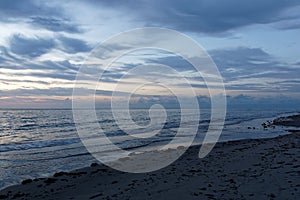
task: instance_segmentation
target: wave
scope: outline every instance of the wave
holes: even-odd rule
[[[41,141],[26,143],[16,143],[4,144],[0,146],[0,152],[17,151],[24,150],[41,148],[57,146],[70,145],[68,144],[78,143],[81,141],[80,138],[71,138],[73,139],[55,140],[45,141]]]

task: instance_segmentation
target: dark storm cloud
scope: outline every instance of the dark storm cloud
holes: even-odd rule
[[[132,15],[136,21],[142,21],[148,26],[165,26],[179,30],[188,31],[210,33],[218,33],[230,30],[236,28],[253,24],[265,24],[277,22],[293,17],[281,14],[288,9],[300,4],[299,0],[262,0],[248,0],[242,1],[232,0],[228,0],[220,2],[219,0],[190,0],[186,1],[176,0],[146,1],[137,2],[133,0],[125,1],[110,1],[106,0],[101,2],[95,1],[89,1],[95,4],[99,3],[107,7],[120,9],[125,11]]]
[[[55,43],[53,39],[48,39],[36,37],[34,38],[28,38],[18,34],[11,36],[9,43],[11,51],[16,54],[23,56],[34,57],[38,57],[48,52],[53,48],[55,47]]]
[[[68,53],[75,54],[73,53],[83,52],[87,52],[91,51],[92,47],[88,45],[85,41],[79,39],[66,37],[62,36],[61,35],[58,39],[62,44],[62,50]]]

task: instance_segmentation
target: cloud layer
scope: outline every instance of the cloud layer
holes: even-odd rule
[[[190,0],[186,1],[176,0],[146,1],[96,1],[92,0],[67,2],[30,0],[24,1],[12,1],[2,0],[0,4],[0,29],[2,37],[0,39],[0,104],[9,99],[14,99],[14,102],[29,102],[33,99],[48,99],[44,102],[64,102],[60,105],[67,105],[65,99],[70,98],[78,70],[95,45],[108,37],[128,28],[151,26],[171,28],[181,32],[187,34],[197,41],[204,41],[203,37],[209,41],[205,45],[223,77],[228,94],[239,96],[239,100],[247,101],[243,97],[280,96],[300,98],[300,60],[295,51],[299,46],[300,1],[296,0],[247,0],[243,1],[229,0],[222,2],[215,0]],[[188,62],[177,56],[169,54],[141,53],[142,57],[137,53],[121,61],[117,61],[112,69],[105,72],[101,80],[106,87],[95,92],[100,96],[105,97],[111,96],[114,84],[118,82],[121,77],[136,66],[161,64],[169,66],[189,80],[199,96],[206,90],[206,85],[202,78]],[[184,87],[175,74],[157,70],[153,73],[157,79],[167,80],[178,87]],[[145,82],[144,76],[130,73],[124,81],[124,91],[118,91],[121,97],[127,87],[138,81]],[[101,59],[106,59],[107,52],[127,49],[126,41],[111,46],[100,54]],[[164,101],[171,103],[172,99],[165,98]],[[88,85],[83,81],[81,87]]]
[[[221,33],[232,29],[254,24],[266,24],[279,22],[287,19],[291,20],[298,17],[293,16],[288,16],[285,11],[296,6],[300,5],[299,1],[295,0],[289,0],[285,1],[277,0],[248,0],[244,1],[228,0],[225,2],[220,2],[217,0],[193,0],[185,1],[177,0],[147,1],[137,2],[132,0],[122,2],[108,1],[100,1],[99,4],[118,9],[126,10],[130,14],[134,15],[134,18],[143,22],[150,26],[165,26],[182,31],[187,31],[207,33]]]

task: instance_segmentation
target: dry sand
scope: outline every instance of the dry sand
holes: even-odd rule
[[[156,172],[141,174],[133,174],[121,172],[114,170],[102,165],[94,164],[90,167],[73,171],[68,173],[63,172],[57,173],[52,178],[43,178],[31,180],[25,180],[22,184],[6,188],[0,192],[0,199],[256,199],[300,199],[300,132],[295,132],[291,134],[270,139],[249,140],[236,141],[223,143],[218,143],[211,153],[203,159],[198,158],[199,146],[192,146],[181,158],[171,165]]]

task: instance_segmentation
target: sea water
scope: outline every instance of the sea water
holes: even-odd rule
[[[95,158],[90,154],[83,145],[77,132],[73,117],[72,110],[0,110],[0,189],[13,184],[18,184],[22,180],[29,178],[45,177],[59,171],[68,171],[79,168],[89,166],[92,162],[96,162]],[[160,133],[151,137],[145,138],[139,137],[132,140],[124,139],[127,133],[119,128],[110,110],[100,109],[96,111],[98,117],[96,121],[90,121],[91,125],[96,122],[103,131],[97,137],[107,137],[121,148],[131,151],[143,151],[164,145],[171,141],[179,127],[188,124],[181,124],[181,112],[177,109],[171,109],[167,110],[167,119],[163,124],[163,128],[156,130],[157,126],[150,127],[151,131],[157,131]],[[223,131],[219,140],[220,142],[225,141],[246,139],[269,138],[289,133],[282,127],[276,127],[264,128],[261,124],[283,115],[290,115],[298,112],[294,110],[263,111],[257,110],[228,110]],[[207,131],[211,116],[209,110],[201,110],[201,116],[200,121],[195,121],[195,116],[190,116],[189,124],[199,125],[198,131],[195,139],[195,143],[201,143]],[[130,112],[133,121],[142,127],[150,124],[149,110],[137,109]],[[143,129],[132,129],[130,126],[125,129],[132,134],[139,134],[143,133]],[[94,127],[87,125],[87,130],[94,134],[98,132]]]

